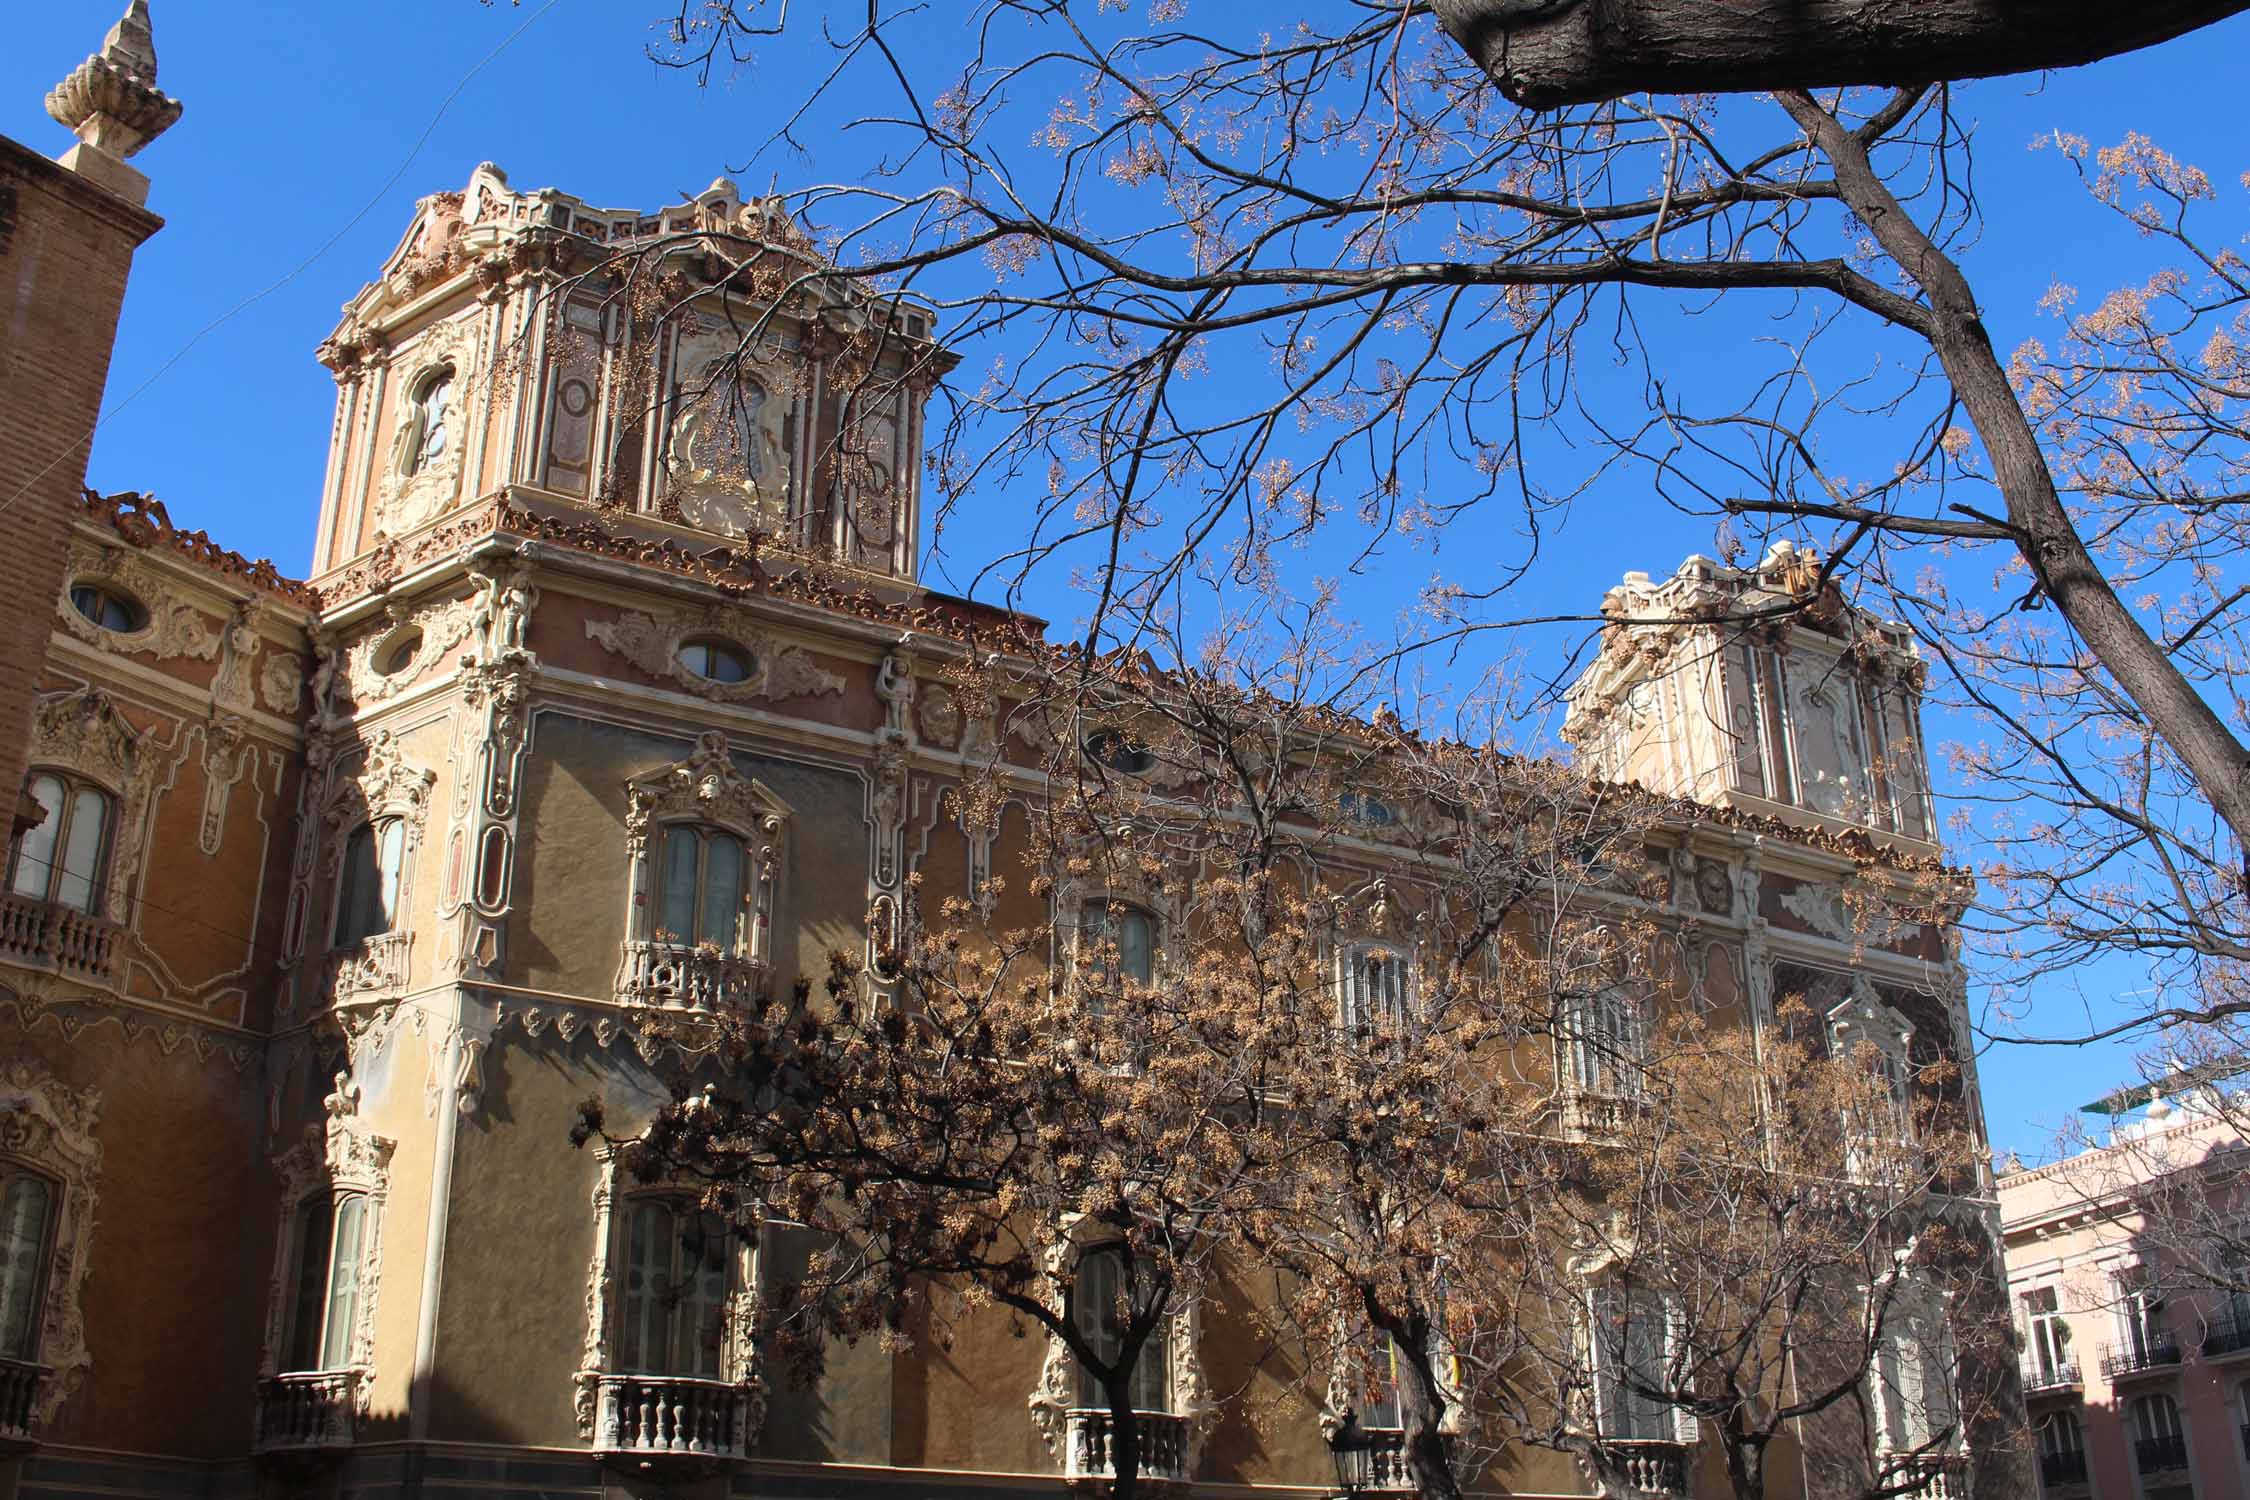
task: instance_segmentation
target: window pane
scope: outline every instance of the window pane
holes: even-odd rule
[[[298,1213],[298,1275],[285,1368],[290,1371],[305,1371],[320,1368],[322,1319],[326,1296],[334,1214],[332,1201],[325,1193],[306,1200]]]
[[[714,834],[707,840],[701,909],[697,940],[715,943],[730,953],[737,950],[742,909],[743,849],[738,840],[723,834]]]
[[[659,882],[658,940],[684,943],[692,942],[695,927],[697,870],[700,840],[693,829],[675,826],[665,834]]]
[[[1154,975],[1154,943],[1151,919],[1144,913],[1130,908],[1113,908],[1115,933],[1119,954],[1119,967],[1123,977],[1144,986],[1152,984]]]
[[[1396,1428],[1402,1426],[1397,1351],[1388,1334],[1376,1333],[1371,1341],[1370,1356],[1375,1384],[1371,1398],[1359,1407],[1360,1425],[1364,1428]]]
[[[28,1360],[34,1357],[41,1309],[40,1288],[53,1193],[47,1180],[26,1174],[7,1177],[0,1189],[0,1358]]]
[[[348,946],[379,930],[380,874],[377,863],[376,833],[372,825],[362,825],[348,836],[341,866],[334,944],[339,947]]]
[[[366,1198],[356,1194],[341,1198],[337,1207],[329,1273],[325,1336],[320,1368],[340,1369],[348,1367],[358,1307],[360,1265],[365,1222]]]
[[[46,813],[42,823],[24,834],[19,842],[12,889],[18,894],[45,900],[49,894],[56,847],[60,832],[65,801],[64,788],[60,779],[51,775],[40,775],[31,781],[29,791]]]
[[[1087,1253],[1080,1258],[1076,1275],[1074,1313],[1079,1333],[1103,1364],[1115,1360],[1119,1343],[1115,1321],[1121,1281],[1121,1263],[1115,1251],[1101,1250]],[[1096,1407],[1107,1406],[1107,1397],[1091,1371],[1079,1365],[1079,1398],[1082,1405]]]
[[[620,1369],[634,1373],[668,1373],[670,1359],[668,1328],[671,1294],[671,1250],[675,1233],[672,1213],[663,1202],[642,1199],[634,1204],[629,1225],[629,1239],[621,1308]]]
[[[716,1380],[723,1373],[724,1323],[733,1237],[715,1215],[680,1216],[677,1269],[680,1297],[674,1329],[676,1356],[673,1373]]]
[[[95,907],[95,890],[109,808],[108,796],[97,789],[81,787],[73,796],[67,826],[55,901],[81,911],[92,912]]]

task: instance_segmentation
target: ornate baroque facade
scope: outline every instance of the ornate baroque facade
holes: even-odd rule
[[[320,351],[338,392],[311,579],[297,582],[178,526],[153,499],[91,496],[57,513],[52,598],[21,599],[44,643],[19,663],[26,798],[0,904],[0,1188],[26,1182],[1,1271],[28,1289],[0,1375],[0,1496],[276,1493],[594,1495],[667,1485],[705,1495],[1057,1491],[1107,1462],[1055,1348],[972,1321],[945,1355],[842,1349],[809,1387],[768,1370],[757,1345],[758,1283],[805,1252],[780,1232],[753,1249],[681,1232],[685,1207],[563,1140],[576,1102],[600,1092],[617,1122],[657,1107],[676,1057],[634,1024],[637,1007],[721,1008],[869,944],[868,919],[924,889],[993,903],[989,875],[1027,861],[1024,819],[967,831],[944,799],[971,766],[1038,763],[1002,711],[970,713],[942,671],[1016,621],[917,582],[923,400],[949,361],[913,308],[765,293],[813,250],[787,215],[725,183],[658,213],[597,209],[482,165],[460,191],[434,194]],[[1661,586],[1635,574],[1610,601],[1619,622],[1576,694],[1570,733],[1595,767],[1705,804],[1675,835],[1661,917],[1680,933],[1716,1002],[1756,1026],[1780,988],[1820,995],[1838,1020],[1921,1058],[1969,1057],[1962,974],[1946,930],[1867,915],[1881,899],[1853,879],[1868,848],[1927,863],[1937,855],[1916,727],[1920,670],[1904,637],[1845,608],[1752,637],[1623,620],[1803,592],[1801,561],[1783,552],[1746,571],[1694,559]],[[1283,1391],[1192,1307],[1167,1339],[1155,1477],[1209,1494],[1329,1492],[1321,1413],[1253,1422]],[[89,191],[118,192],[123,154],[171,122],[139,1],[55,100]],[[598,268],[619,247],[651,252],[679,310],[644,326],[620,309]],[[1583,1495],[1584,1477],[1554,1455],[1523,1454],[1479,1481],[1508,1495]],[[723,294],[698,283],[716,240],[776,274]],[[109,325],[86,330],[85,359],[107,361]],[[1977,1493],[2015,1494],[2006,1458]]]

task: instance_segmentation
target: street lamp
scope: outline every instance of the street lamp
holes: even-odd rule
[[[1356,1412],[1347,1411],[1343,1420],[1330,1435],[1329,1444],[1337,1478],[1339,1492],[1346,1497],[1357,1496],[1366,1486],[1366,1454],[1372,1450],[1379,1439],[1359,1428]]]

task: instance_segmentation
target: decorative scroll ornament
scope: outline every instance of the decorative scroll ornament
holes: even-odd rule
[[[1812,931],[1836,941],[1891,944],[1911,936],[1914,925],[1894,918],[1874,899],[1856,901],[1833,885],[1803,885],[1782,895],[1779,902],[1783,910],[1803,921]]]
[[[127,920],[130,892],[144,855],[141,832],[158,768],[144,748],[143,740],[106,692],[90,684],[73,692],[40,700],[35,707],[28,765],[35,770],[47,765],[75,770],[120,798],[99,916],[123,926]]]
[[[397,1142],[363,1129],[357,1119],[359,1091],[347,1072],[337,1074],[335,1091],[325,1099],[326,1123],[307,1127],[298,1145],[274,1159],[281,1188],[281,1220],[269,1290],[261,1360],[263,1375],[280,1374],[289,1313],[294,1298],[303,1206],[308,1197],[341,1193],[363,1193],[367,1200],[357,1272],[358,1299],[345,1365],[362,1376],[355,1386],[360,1418],[365,1419],[372,1390],[375,1346],[374,1327],[383,1265],[382,1242],[391,1162]]]
[[[738,613],[718,604],[707,608],[665,611],[659,614],[624,613],[614,621],[586,621],[585,632],[590,639],[652,676],[671,679],[690,692],[719,703],[842,694],[845,678],[815,665],[803,648],[779,643],[745,625]],[[717,639],[745,653],[749,672],[741,682],[723,683],[693,673],[680,659],[681,649],[691,639]]]
[[[396,414],[393,440],[381,472],[382,485],[376,508],[379,535],[393,537],[412,531],[459,501],[468,447],[467,418],[477,387],[480,319],[463,314],[434,324],[394,356],[393,390]],[[428,385],[450,370],[450,402],[444,420],[448,428],[442,450],[426,454],[430,418],[420,399]]]
[[[55,1215],[44,1312],[35,1358],[54,1372],[38,1389],[32,1414],[33,1426],[44,1426],[83,1384],[92,1363],[84,1326],[83,1293],[88,1272],[103,1151],[94,1134],[103,1098],[97,1089],[73,1090],[32,1062],[0,1064],[0,1152],[34,1167],[61,1184],[61,1202]]]
[[[399,816],[408,820],[410,849],[427,817],[431,790],[436,780],[436,772],[407,763],[393,733],[381,729],[371,737],[359,775],[344,782],[331,797],[324,815],[331,829],[340,832],[382,816]],[[332,839],[330,874],[340,868],[341,841]]]
[[[345,658],[344,673],[353,704],[363,707],[385,700],[411,684],[468,640],[483,618],[482,600],[473,597],[443,601],[417,611],[393,610],[388,628],[372,632],[353,644]],[[410,661],[395,663],[387,673],[377,666],[409,630],[419,630],[421,639]]]

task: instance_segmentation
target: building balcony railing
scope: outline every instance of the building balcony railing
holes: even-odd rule
[[[359,1388],[364,1372],[357,1370],[278,1374],[260,1382],[256,1415],[255,1449],[266,1454],[331,1450],[350,1446],[356,1439]]]
[[[1187,1419],[1170,1413],[1135,1411],[1140,1447],[1137,1479],[1141,1482],[1187,1483]],[[1066,1477],[1074,1481],[1106,1482],[1114,1479],[1112,1416],[1107,1409],[1075,1408],[1067,1411]]]
[[[621,1003],[679,1011],[707,1013],[753,1007],[761,994],[765,972],[765,963],[744,955],[723,952],[715,948],[658,941],[627,940],[617,987]]]
[[[2186,1468],[2188,1461],[2186,1439],[2184,1433],[2162,1437],[2137,1439],[2133,1445],[2137,1471],[2145,1475],[2169,1470]]]
[[[2214,1319],[2206,1329],[2201,1346],[2203,1356],[2208,1359],[2226,1358],[2250,1353],[2250,1318],[2245,1318],[2229,1313]]]
[[[45,1366],[21,1360],[0,1359],[0,1454],[19,1450],[32,1442],[32,1423],[40,1391],[52,1372]]]
[[[1364,1446],[1347,1450],[1339,1455],[1351,1480],[1344,1487],[1353,1494],[1372,1492],[1413,1492],[1418,1488],[1406,1455],[1406,1436],[1403,1430],[1395,1428],[1359,1429]]]
[[[1611,1094],[1577,1090],[1565,1094],[1563,1101],[1564,1123],[1570,1131],[1582,1137],[1601,1139],[1613,1139],[1627,1134],[1646,1116],[1647,1108],[1644,1099],[1630,1094]]]
[[[1917,1497],[1921,1500],[1969,1500],[1968,1460],[1960,1454],[1933,1454],[1894,1458],[1886,1467],[1886,1484],[1896,1493]]]
[[[639,1459],[669,1457],[704,1459],[741,1458],[748,1453],[754,1389],[743,1383],[683,1377],[604,1374],[597,1381],[597,1415],[593,1447],[598,1456],[625,1456]]]
[[[403,929],[370,936],[330,956],[328,978],[329,999],[336,1004],[403,996],[410,986],[410,960],[412,933]]]
[[[105,979],[112,975],[120,929],[113,923],[66,906],[9,893],[0,895],[0,960],[92,979]]]
[[[2051,1365],[2028,1361],[2023,1365],[2021,1375],[2023,1392],[2028,1396],[2078,1392],[2082,1385],[2082,1375],[2075,1360],[2067,1360]]]
[[[2039,1464],[2042,1484],[2050,1487],[2086,1484],[2088,1477],[2087,1457],[2083,1450],[2069,1450],[2061,1452],[2040,1454]]]
[[[1687,1494],[1687,1447],[1680,1442],[1661,1440],[1613,1440],[1605,1444],[1628,1480],[1637,1491],[1683,1496]]]
[[[2105,1347],[2101,1363],[2103,1375],[2112,1379],[2154,1372],[2164,1372],[2180,1364],[2182,1356],[2179,1344],[2173,1335],[2168,1333],[2137,1345],[2113,1345]]]

